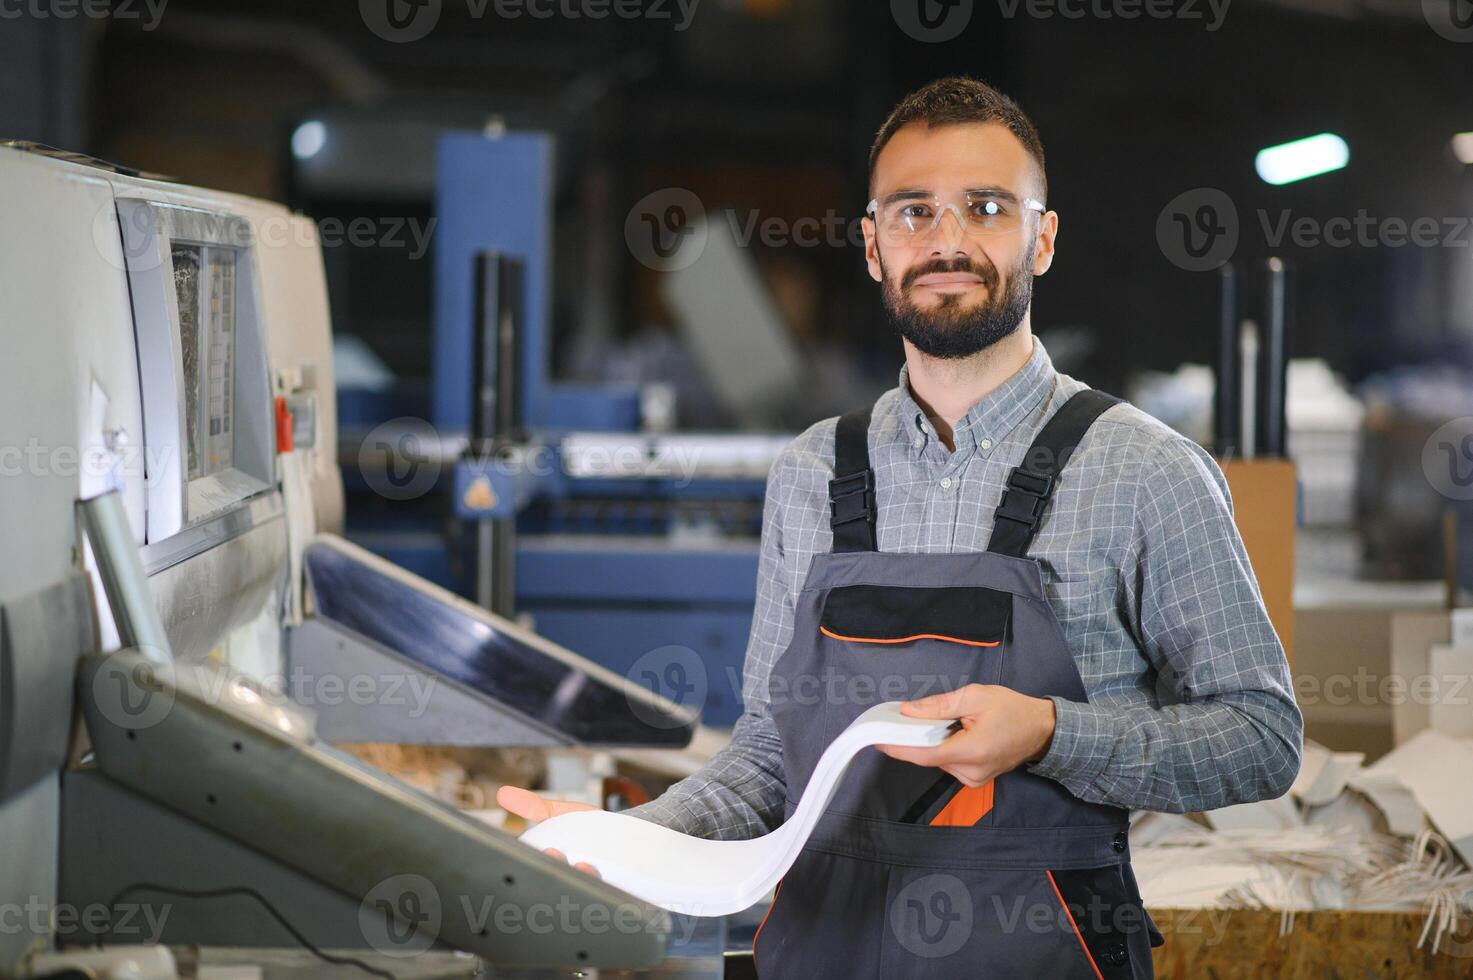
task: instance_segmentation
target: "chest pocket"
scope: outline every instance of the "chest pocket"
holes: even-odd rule
[[[820,632],[833,640],[895,647],[931,640],[979,649],[1000,648],[1006,636],[1011,607],[1011,593],[975,586],[939,587],[934,588],[860,585],[833,588],[826,596],[820,622]]]

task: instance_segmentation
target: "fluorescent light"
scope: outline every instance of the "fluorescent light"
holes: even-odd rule
[[[1282,185],[1346,167],[1349,157],[1348,145],[1340,136],[1330,133],[1321,134],[1263,149],[1256,155],[1255,166],[1258,176],[1271,185]]]
[[[1473,131],[1456,134],[1451,141],[1451,149],[1457,159],[1464,164],[1473,164]]]
[[[291,138],[292,153],[299,159],[307,159],[312,157],[322,150],[326,142],[326,129],[324,123],[314,120],[301,123],[294,131]]]

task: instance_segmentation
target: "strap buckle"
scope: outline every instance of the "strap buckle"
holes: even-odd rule
[[[1007,489],[1002,496],[994,517],[1009,520],[1026,526],[1030,531],[1036,528],[1040,522],[1055,485],[1055,476],[1027,471],[1019,467],[1013,470],[1007,480]]]
[[[859,520],[873,521],[876,516],[874,473],[872,469],[867,469],[828,481],[831,512],[831,526],[837,526]]]

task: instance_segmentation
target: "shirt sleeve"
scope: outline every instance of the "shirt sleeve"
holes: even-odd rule
[[[788,454],[784,452],[775,463],[768,479],[761,536],[756,600],[753,622],[744,662],[743,691],[744,712],[734,727],[731,741],[700,770],[676,784],[655,800],[625,812],[696,837],[733,840],[759,837],[775,829],[783,820],[786,789],[780,736],[769,710],[769,680],[772,668],[792,639],[794,610],[782,542],[783,491]]]
[[[1226,481],[1210,455],[1186,439],[1159,442],[1147,454],[1136,491],[1135,531],[1121,560],[1122,614],[1150,664],[1151,704],[1112,704],[1107,692],[1085,704],[1055,697],[1057,724],[1048,752],[1029,770],[1057,780],[1082,800],[1160,811],[1193,812],[1281,796],[1299,772],[1304,721],[1293,696],[1286,656],[1269,619],[1233,517]]]

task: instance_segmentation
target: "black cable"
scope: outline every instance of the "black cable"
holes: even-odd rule
[[[389,980],[398,980],[394,974],[372,966],[357,958],[336,956],[319,949],[300,932],[260,893],[246,886],[234,886],[209,890],[193,890],[143,882],[127,885],[115,895],[107,906],[109,913],[109,922],[107,936],[111,937],[111,912],[127,894],[137,891],[147,891],[193,899],[208,899],[241,895],[251,898],[261,905],[275,921],[293,937],[300,946],[316,957],[330,964],[352,966],[372,975]]]

